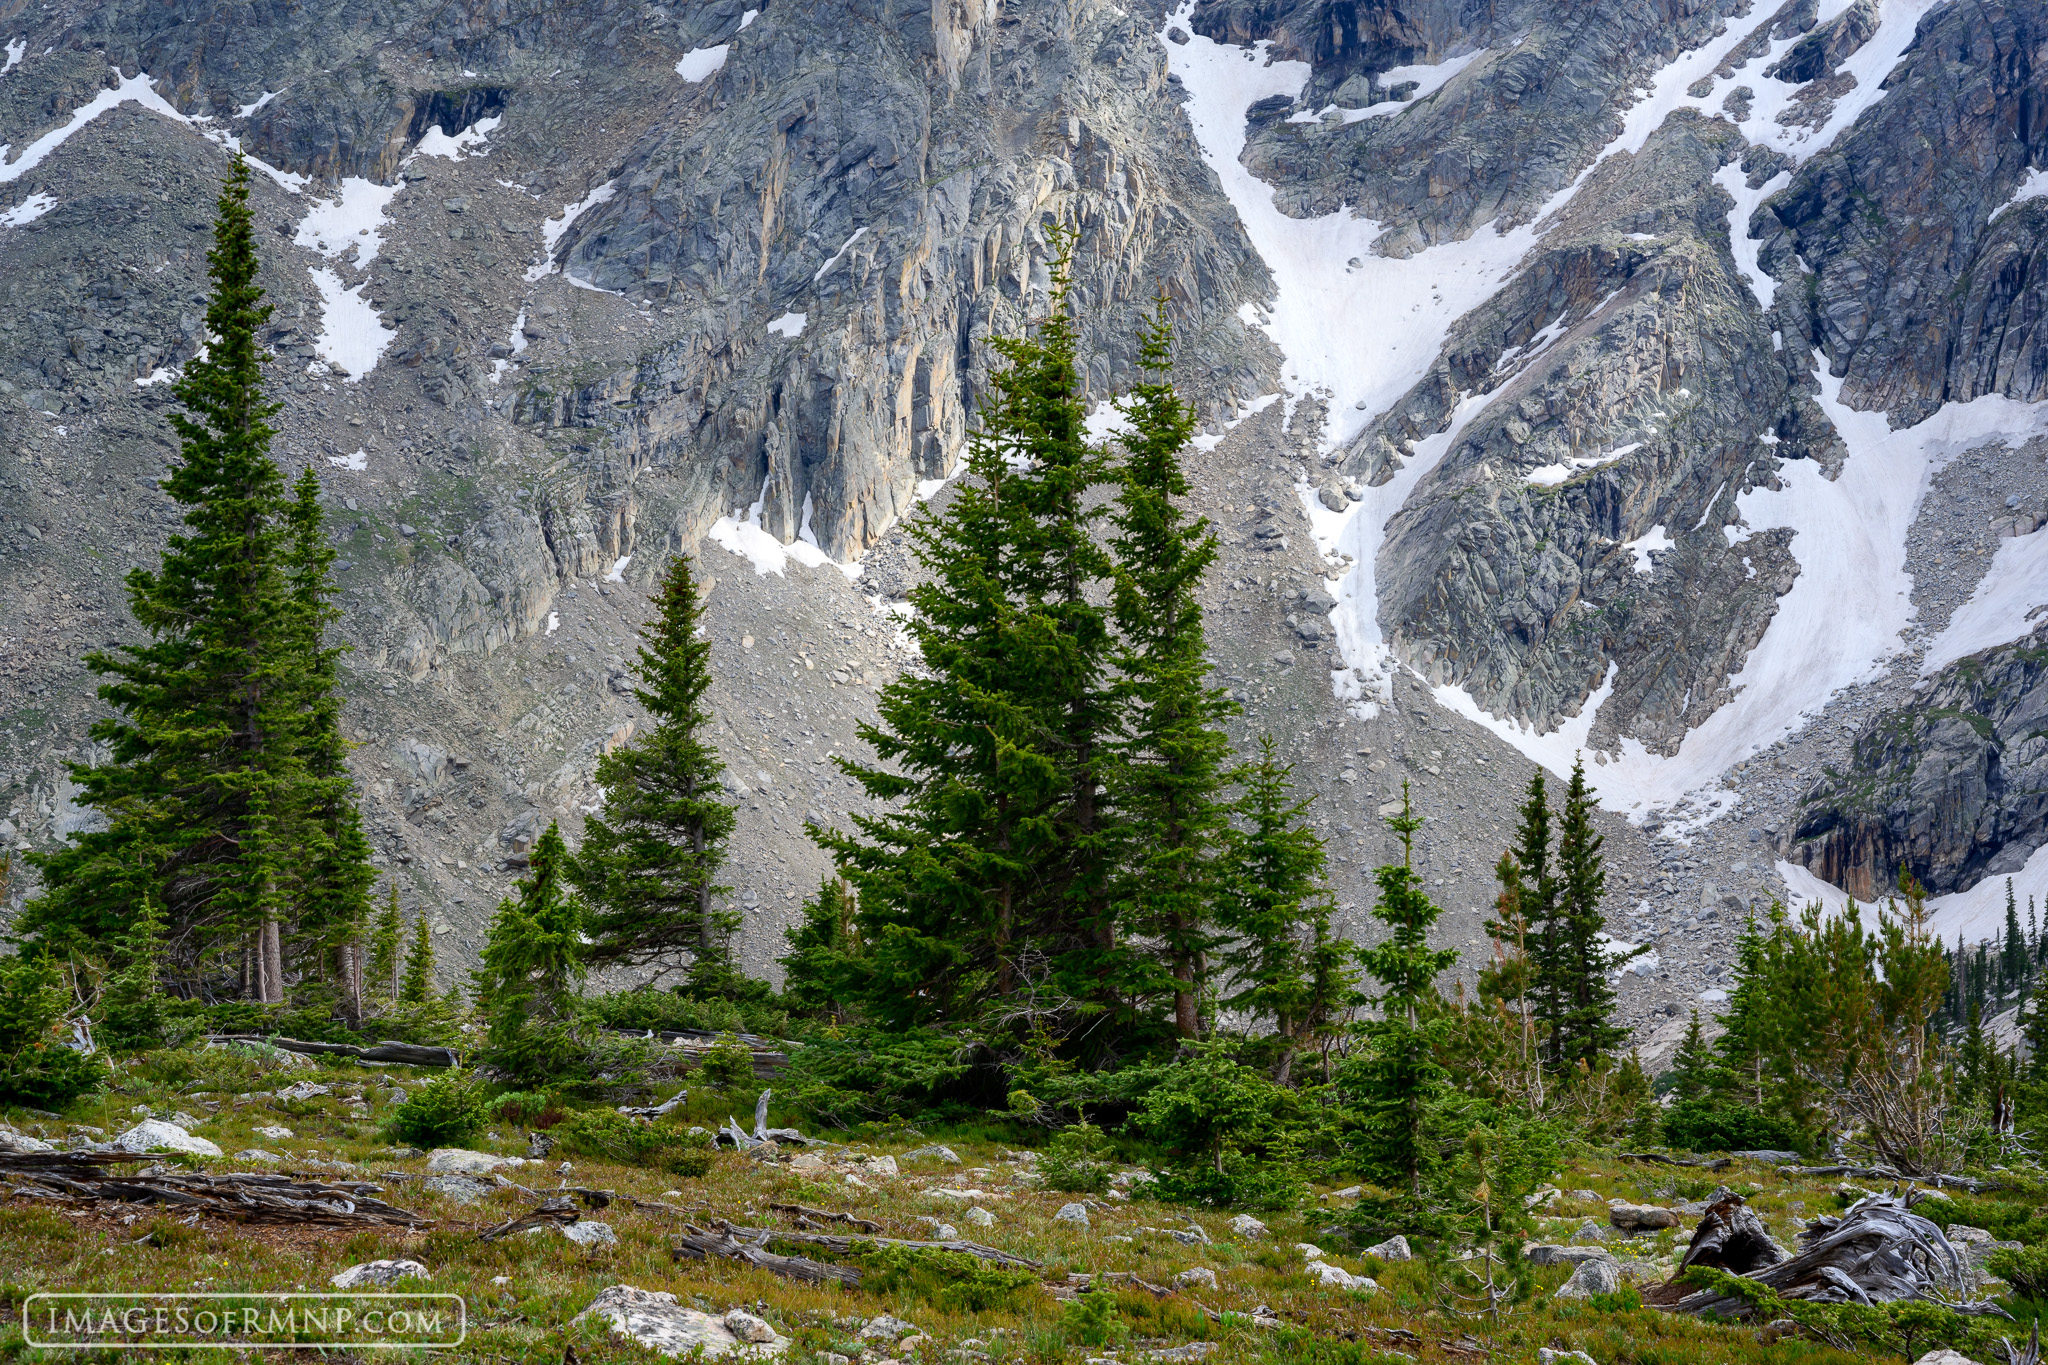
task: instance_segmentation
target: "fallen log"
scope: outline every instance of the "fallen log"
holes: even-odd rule
[[[1768,1287],[1785,1299],[1822,1304],[1860,1304],[1925,1300],[1964,1314],[2003,1314],[1994,1303],[1964,1297],[1975,1291],[1975,1279],[1966,1261],[1935,1223],[1911,1211],[1904,1199],[1876,1193],[1860,1200],[1839,1217],[1823,1216],[1812,1221],[1800,1235],[1801,1251],[1787,1257],[1740,1197],[1732,1194],[1710,1207],[1672,1280],[1644,1295],[1645,1301],[1669,1311],[1743,1317],[1754,1311],[1746,1300],[1715,1290],[1693,1290],[1679,1281],[1692,1265],[1716,1266]]]
[[[1999,1183],[1970,1177],[1940,1174],[1909,1176],[1889,1167],[1838,1164],[1812,1167],[1791,1166],[1779,1168],[1781,1174],[1817,1178],[1852,1177],[1862,1179],[1878,1179],[1897,1182],[1920,1182],[1940,1188],[1959,1188],[1974,1194],[2005,1188]]]
[[[578,1221],[579,1216],[575,1200],[564,1197],[549,1198],[529,1212],[488,1229],[479,1234],[477,1240],[486,1242],[501,1240],[512,1235],[536,1228],[565,1227]]]
[[[672,1259],[680,1260],[730,1259],[754,1266],[786,1278],[810,1284],[837,1284],[857,1289],[863,1277],[858,1268],[836,1265],[800,1256],[785,1256],[770,1252],[751,1241],[742,1240],[728,1224],[724,1230],[713,1232],[686,1223],[684,1232],[674,1237],[671,1245]],[[753,1229],[740,1229],[747,1232],[761,1231]]]
[[[971,1242],[957,1240],[941,1241],[910,1240],[868,1236],[848,1236],[823,1233],[740,1227],[720,1219],[718,1225],[735,1236],[758,1244],[771,1239],[819,1248],[841,1255],[850,1253],[858,1245],[947,1251],[970,1255],[1005,1268],[1040,1270],[1045,1263]]]
[[[280,1173],[200,1173],[156,1167],[110,1175],[107,1167],[155,1162],[155,1158],[127,1152],[0,1154],[0,1173],[29,1183],[9,1192],[83,1202],[156,1204],[244,1223],[346,1226],[424,1226],[433,1221],[373,1197],[384,1192],[381,1186],[363,1181],[315,1182]]]
[[[306,1041],[264,1034],[209,1034],[206,1041],[228,1043],[258,1043],[305,1055],[348,1057],[371,1062],[437,1067],[453,1067],[459,1065],[459,1056],[454,1049],[417,1045],[387,1040],[366,1048],[354,1045]]]
[[[1730,1157],[1706,1158],[1680,1158],[1658,1153],[1621,1153],[1619,1159],[1627,1161],[1662,1164],[1672,1166],[1703,1169],[1715,1172],[1727,1169],[1733,1163]]]
[[[878,1233],[882,1231],[882,1224],[842,1212],[824,1211],[793,1203],[771,1203],[767,1207],[771,1210],[790,1213],[800,1219],[806,1219],[818,1223],[839,1222],[860,1228],[865,1231]]]

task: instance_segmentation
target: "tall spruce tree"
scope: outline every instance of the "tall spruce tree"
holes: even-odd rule
[[[734,806],[720,798],[718,778],[724,766],[700,732],[712,716],[703,701],[711,682],[709,641],[699,629],[703,608],[687,555],[672,560],[655,593],[657,614],[643,630],[634,695],[649,712],[653,727],[599,760],[594,779],[605,792],[602,809],[587,822],[583,844],[573,868],[574,881],[591,908],[587,961],[598,966],[614,963],[676,965],[687,957],[697,977],[707,977],[728,965],[730,936],[740,923],[737,913],[716,907],[716,898],[728,890],[717,881],[727,839],[735,826]]]
[[[824,880],[817,896],[805,904],[802,920],[784,931],[790,952],[779,960],[785,969],[786,986],[783,997],[793,1011],[830,1019],[833,1023],[846,1023],[853,1017],[849,1004],[854,985],[861,979],[864,950],[855,921],[855,901],[845,880],[832,875]]]
[[[1216,540],[1206,519],[1189,515],[1177,503],[1190,490],[1179,457],[1195,427],[1194,411],[1171,384],[1171,329],[1163,296],[1142,335],[1140,364],[1145,376],[1118,405],[1127,420],[1111,545],[1114,556],[1114,617],[1120,644],[1117,661],[1123,677],[1124,738],[1114,746],[1106,783],[1121,814],[1116,907],[1118,923],[1150,945],[1171,996],[1173,1030],[1184,1039],[1200,1035],[1210,953],[1216,945],[1217,857],[1229,834],[1228,804],[1221,793],[1229,777],[1230,745],[1221,723],[1238,710],[1224,689],[1211,685],[1198,587],[1216,556]]]
[[[271,314],[260,288],[246,162],[237,154],[219,196],[204,347],[172,389],[184,410],[170,419],[182,445],[161,487],[187,510],[156,571],[133,569],[126,579],[132,611],[151,641],[88,655],[87,667],[111,680],[99,692],[118,714],[91,729],[112,755],[106,763],[72,768],[82,804],[102,812],[109,825],[37,860],[46,886],[15,927],[63,952],[113,942],[131,907],[147,895],[165,912],[165,973],[189,988],[239,957],[248,993],[268,1002],[283,998],[283,927],[303,922],[312,949],[323,952],[359,913],[369,874],[332,702],[334,653],[321,642],[331,620],[315,486],[292,503],[269,452],[277,406],[264,397],[257,332]]]
[[[928,577],[909,594],[916,613],[906,627],[921,651],[924,667],[887,685],[878,698],[880,724],[862,729],[880,764],[841,764],[888,812],[855,818],[856,832],[814,829],[858,895],[860,935],[867,945],[857,1003],[870,1020],[896,1027],[933,1021],[977,1021],[991,1008],[1014,1020],[1022,995],[1076,1004],[1036,1016],[1097,1050],[1112,1044],[1117,993],[1136,973],[1114,929],[1111,879],[1113,830],[1098,798],[1114,717],[1108,613],[1089,596],[1109,574],[1088,492],[1109,477],[1105,457],[1088,439],[1063,246],[1052,264],[1051,310],[1032,336],[993,343],[1007,364],[994,370],[966,454],[966,473],[944,511],[913,522],[909,536]]]
[[[1325,851],[1321,840],[1302,818],[1310,802],[1292,798],[1291,768],[1277,759],[1271,734],[1259,741],[1258,756],[1244,774],[1244,793],[1236,805],[1240,821],[1223,864],[1217,918],[1232,937],[1221,955],[1237,989],[1222,1002],[1230,1008],[1273,1020],[1280,1047],[1275,1079],[1286,1085],[1298,1051],[1316,1045],[1338,1012],[1350,1004],[1356,977],[1354,952],[1330,931],[1331,903],[1325,880]]]
[[[478,967],[472,974],[474,1001],[487,1026],[487,1048],[493,1063],[523,1081],[552,1074],[564,1060],[549,1029],[568,1021],[572,990],[583,974],[584,907],[567,882],[569,855],[557,825],[552,822],[532,850],[528,875],[516,883],[515,894],[502,900],[487,932]]]
[[[1366,1174],[1382,1185],[1406,1185],[1410,1195],[1420,1197],[1423,1175],[1435,1152],[1427,1119],[1450,1086],[1450,1076],[1437,1055],[1448,1025],[1437,1004],[1436,977],[1456,963],[1456,950],[1429,948],[1427,935],[1443,912],[1428,897],[1412,865],[1413,835],[1423,822],[1413,814],[1404,782],[1402,814],[1388,821],[1402,843],[1402,862],[1380,866],[1374,874],[1379,896],[1371,914],[1390,928],[1389,937],[1360,953],[1360,965],[1379,987],[1380,1018],[1362,1027],[1369,1045],[1340,1071],[1340,1082],[1351,1097],[1357,1130],[1356,1149]]]
[[[425,1005],[433,999],[437,975],[435,957],[427,916],[423,909],[415,919],[413,936],[405,961],[404,977],[399,990],[398,1000],[407,1005]]]
[[[1557,1065],[1562,1046],[1554,1036],[1555,1021],[1571,1007],[1563,984],[1567,975],[1562,954],[1563,937],[1558,931],[1559,884],[1551,865],[1553,831],[1544,771],[1539,767],[1532,774],[1522,805],[1515,843],[1497,870],[1503,896],[1515,906],[1521,920],[1521,934],[1526,944],[1527,1002],[1542,1042],[1545,1065]]]
[[[2006,899],[2001,964],[2007,992],[2023,992],[2030,979],[2028,946],[2019,921],[2016,898],[2012,878],[2007,878],[2005,883]]]
[[[397,886],[395,878],[389,883],[388,898],[373,925],[370,940],[370,978],[376,993],[395,1001],[400,998],[400,974],[403,944],[403,921],[400,909]]]
[[[1696,1007],[1692,1010],[1687,1032],[1674,1057],[1670,1092],[1675,1102],[1681,1103],[1703,1099],[1707,1096],[1712,1079],[1714,1060],[1705,1040],[1699,1013]]]
[[[1627,1037],[1628,1030],[1611,1022],[1617,993],[1609,973],[1644,949],[1620,954],[1608,946],[1601,903],[1605,893],[1604,838],[1592,826],[1593,793],[1585,781],[1583,759],[1575,759],[1558,828],[1556,900],[1545,934],[1544,969],[1552,975],[1544,995],[1551,1011],[1543,1019],[1550,1029],[1547,1041],[1552,1065],[1562,1068],[1594,1065]]]

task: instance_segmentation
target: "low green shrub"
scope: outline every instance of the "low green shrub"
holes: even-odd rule
[[[481,1086],[473,1072],[457,1071],[435,1078],[413,1092],[392,1114],[385,1124],[386,1135],[395,1142],[426,1148],[459,1145],[483,1130],[488,1116]]]
[[[682,1177],[701,1178],[710,1170],[713,1142],[709,1134],[691,1134],[675,1125],[635,1119],[611,1110],[592,1109],[573,1112],[553,1129],[559,1145],[569,1151],[595,1159],[625,1164],[653,1167]]]
[[[0,957],[0,1100],[45,1108],[61,1105],[105,1085],[109,1075],[105,1062],[66,1045],[69,1032],[63,1015],[70,996],[58,967],[39,957],[19,955]]]
[[[1747,1108],[1715,1104],[1706,1099],[1679,1102],[1666,1111],[1663,1121],[1663,1140],[1670,1147],[1697,1152],[1733,1151],[1767,1149],[1803,1151],[1811,1145],[1812,1137],[1788,1119]]]
[[[2016,1250],[2004,1249],[1994,1252],[1985,1262],[1990,1273],[2007,1282],[2017,1297],[2029,1300],[2048,1300],[2048,1245],[2033,1245]]]
[[[705,1054],[697,1073],[703,1084],[722,1090],[751,1086],[756,1079],[752,1051],[735,1037],[728,1034],[719,1039],[714,1047]]]
[[[541,1091],[512,1091],[500,1095],[490,1102],[488,1113],[492,1121],[530,1128],[550,1126],[561,1119],[561,1110],[550,1095]]]
[[[1036,1171],[1051,1190],[1073,1193],[1102,1194],[1109,1189],[1114,1169],[1109,1161],[1113,1148],[1099,1128],[1084,1122],[1064,1129],[1054,1137],[1040,1157]]]
[[[886,1295],[908,1293],[945,1311],[977,1313],[1017,1310],[1037,1287],[1037,1279],[1030,1271],[1002,1269],[970,1254],[926,1248],[861,1244],[855,1246],[854,1255],[864,1269],[862,1289]]]
[[[1099,1347],[1115,1345],[1126,1337],[1129,1329],[1123,1320],[1114,1295],[1100,1290],[1092,1290],[1065,1304],[1061,1316],[1061,1327],[1068,1336],[1085,1345]]]

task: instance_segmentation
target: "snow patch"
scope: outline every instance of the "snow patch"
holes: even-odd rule
[[[804,330],[807,319],[807,313],[791,311],[769,322],[766,329],[769,333],[793,339],[801,335]]]
[[[551,636],[559,628],[560,622],[558,613],[551,610],[548,614],[544,634]]]
[[[353,265],[360,270],[374,261],[382,244],[381,231],[389,225],[385,215],[390,204],[403,187],[403,182],[386,187],[359,177],[347,177],[339,185],[334,199],[315,202],[297,227],[294,243],[331,260],[353,249]]]
[[[867,226],[862,226],[854,231],[833,255],[814,273],[813,280],[814,285],[845,256],[848,252],[869,230]]]
[[[362,472],[367,470],[367,453],[365,449],[360,448],[347,456],[331,456],[326,459],[330,466],[354,472]]]
[[[623,583],[623,573],[633,557],[631,554],[621,556],[615,561],[603,577],[603,581],[614,583]]]
[[[237,107],[236,119],[246,120],[277,97],[278,92],[265,90],[256,101]]]
[[[2000,545],[1987,572],[1968,601],[1955,611],[1945,629],[1929,648],[1920,670],[1923,676],[1931,675],[1960,658],[2016,641],[2048,623],[2048,527],[2025,536],[2005,539]]]
[[[1084,429],[1089,440],[1098,444],[1105,443],[1114,438],[1130,434],[1133,430],[1126,414],[1110,400],[1099,400],[1089,412],[1084,423]]]
[[[1529,472],[1526,477],[1529,484],[1536,486],[1556,486],[1564,483],[1575,474],[1612,463],[1640,448],[1643,443],[1639,441],[1629,443],[1602,454],[1573,458],[1567,461],[1539,467]]]
[[[8,183],[31,171],[73,135],[102,114],[127,103],[134,103],[181,124],[190,125],[193,121],[177,110],[155,91],[153,81],[145,73],[130,77],[121,77],[116,87],[100,89],[93,99],[74,109],[66,122],[30,143],[12,163],[5,160],[12,144],[0,144],[0,184]],[[10,67],[14,62],[14,47],[9,45]]]
[[[2030,168],[2027,177],[2010,199],[1993,211],[1989,221],[1994,221],[2007,210],[2023,202],[2048,196],[2048,171]]]
[[[0,226],[15,227],[22,226],[43,216],[56,207],[58,202],[50,194],[39,192],[31,195],[12,209],[0,214]]]
[[[322,300],[322,332],[313,344],[316,355],[346,373],[350,382],[358,381],[372,371],[397,334],[395,330],[387,330],[364,294],[370,282],[366,280],[348,289],[334,270],[323,267],[310,272]]]
[[[1635,563],[1635,571],[1640,574],[1648,574],[1654,571],[1653,553],[1673,549],[1674,543],[1669,537],[1664,524],[1657,524],[1636,540],[1625,542],[1623,547],[1632,553]]]
[[[172,382],[179,377],[177,373],[167,368],[157,367],[147,376],[136,378],[133,382],[139,387],[149,387],[162,383]]]
[[[468,154],[483,147],[489,134],[503,124],[500,115],[479,120],[451,137],[436,124],[429,128],[406,161],[410,162],[414,156],[423,155],[452,160],[461,160]]]
[[[729,551],[748,559],[758,574],[784,576],[790,560],[811,568],[830,566],[838,569],[850,579],[858,579],[863,569],[858,563],[842,563],[830,559],[816,544],[810,529],[811,502],[807,493],[799,539],[785,545],[762,528],[760,521],[764,498],[758,499],[745,511],[744,520],[738,511],[718,519],[707,533],[710,539]]]
[[[1750,238],[1749,225],[1753,212],[1762,201],[1789,182],[1790,172],[1780,172],[1755,189],[1748,188],[1746,174],[1738,163],[1730,163],[1717,171],[1713,177],[1714,182],[1728,192],[1734,200],[1729,215],[1731,249],[1739,271],[1749,283],[1762,309],[1767,312],[1773,307],[1777,281],[1762,270],[1760,263],[1761,240]]]
[[[20,63],[25,55],[26,47],[25,39],[18,39],[5,44],[6,60],[4,65],[0,65],[0,75],[4,75]]]
[[[686,81],[692,83],[700,83],[723,68],[731,45],[727,43],[693,50],[684,56],[675,66],[676,73]]]
[[[750,26],[759,16],[761,12],[759,9],[750,9],[743,12],[739,27],[742,31]]]
[[[2003,930],[2007,875],[1989,875],[1965,890],[1927,899],[1928,928],[1935,936],[1952,945],[1959,939],[1971,944],[1989,939]],[[1781,859],[1775,866],[1795,907],[1818,902],[1830,913],[1841,914],[1851,902],[1844,891],[1822,880],[1805,867]],[[2048,880],[2048,844],[2034,851],[2020,870],[2010,875],[2016,891],[2023,897]],[[1864,923],[1874,925],[1879,909],[1890,910],[1886,903],[1872,904],[1857,903]]]
[[[615,181],[607,181],[593,189],[582,201],[565,205],[561,215],[547,220],[542,224],[543,248],[541,263],[527,270],[524,277],[528,282],[534,282],[558,270],[553,258],[557,245],[576,219],[592,208],[610,201],[616,195]]]
[[[1386,99],[1363,108],[1345,109],[1331,105],[1313,114],[1297,113],[1288,122],[1303,123],[1320,122],[1332,112],[1339,113],[1346,125],[1367,119],[1395,116],[1416,105],[1435,93],[1487,51],[1481,50],[1448,58],[1437,64],[1413,64],[1392,68],[1378,75],[1375,84],[1382,89],[1389,89],[1413,81],[1418,87],[1403,100]]]

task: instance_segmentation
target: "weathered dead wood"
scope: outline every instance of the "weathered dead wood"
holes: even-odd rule
[[[107,1168],[154,1162],[154,1157],[118,1152],[0,1154],[0,1173],[29,1182],[25,1190],[40,1189],[75,1201],[162,1205],[245,1223],[350,1226],[373,1225],[422,1226],[433,1221],[373,1197],[383,1193],[382,1186],[362,1181],[315,1182],[280,1173],[202,1173],[153,1167],[110,1175]]]
[[[882,1231],[882,1224],[846,1213],[820,1210],[794,1203],[771,1203],[767,1207],[772,1210],[789,1213],[801,1219],[806,1219],[816,1223],[838,1222],[857,1227],[865,1231],[878,1233]]]
[[[1727,1169],[1732,1164],[1732,1158],[1727,1157],[1707,1158],[1680,1158],[1658,1153],[1621,1153],[1619,1159],[1636,1162],[1663,1164],[1672,1166],[1702,1169],[1715,1172]]]
[[[779,1078],[786,1069],[788,1062],[787,1049],[794,1044],[753,1034],[722,1034],[699,1030],[660,1030],[616,1028],[608,1031],[623,1037],[662,1042],[670,1047],[679,1070],[693,1070],[701,1063],[705,1055],[721,1044],[736,1042],[749,1051],[756,1079],[767,1080]]]
[[[758,1243],[771,1239],[821,1248],[836,1254],[848,1254],[859,1244],[947,1251],[970,1255],[1006,1268],[1042,1269],[1042,1262],[966,1241],[931,1241],[898,1239],[872,1236],[846,1236],[834,1234],[741,1227],[720,1220],[720,1226],[740,1238]]]
[[[486,1230],[478,1235],[478,1241],[494,1241],[535,1228],[552,1227],[565,1227],[578,1221],[579,1216],[575,1200],[565,1197],[555,1197],[547,1200],[529,1212]]]
[[[1809,1167],[1790,1166],[1779,1168],[1781,1174],[1817,1178],[1849,1177],[1893,1181],[1915,1181],[1943,1188],[1960,1188],[1972,1193],[1981,1193],[2005,1188],[1997,1182],[1980,1180],[1976,1178],[1941,1174],[1907,1176],[1890,1167],[1876,1166],[1829,1165]]]
[[[858,1289],[863,1273],[857,1268],[835,1265],[800,1256],[785,1256],[770,1252],[752,1241],[739,1238],[729,1229],[713,1232],[685,1223],[685,1231],[672,1239],[671,1256],[677,1260],[731,1259],[763,1269],[783,1277],[809,1284],[838,1284]]]
[[[301,1054],[351,1057],[366,1061],[436,1067],[451,1067],[459,1064],[459,1055],[452,1049],[419,1045],[387,1040],[366,1048],[353,1045],[306,1041],[262,1034],[210,1034],[207,1041],[258,1043]]]
[[[1906,1201],[1885,1193],[1863,1197],[1840,1217],[1817,1217],[1800,1236],[1801,1251],[1784,1259],[1768,1260],[1775,1245],[1737,1195],[1717,1202],[1704,1218],[1680,1267],[1719,1265],[1774,1290],[1780,1297],[1822,1304],[1851,1303],[1862,1305],[1918,1299],[1933,1302],[1962,1313],[2000,1314],[1994,1303],[1964,1298],[1975,1291],[1974,1274],[1938,1225],[1911,1211]],[[1714,1291],[1689,1291],[1676,1278],[1644,1298],[1673,1311],[1747,1317],[1753,1310],[1746,1301]],[[1753,1263],[1749,1270],[1734,1270],[1745,1261]]]

